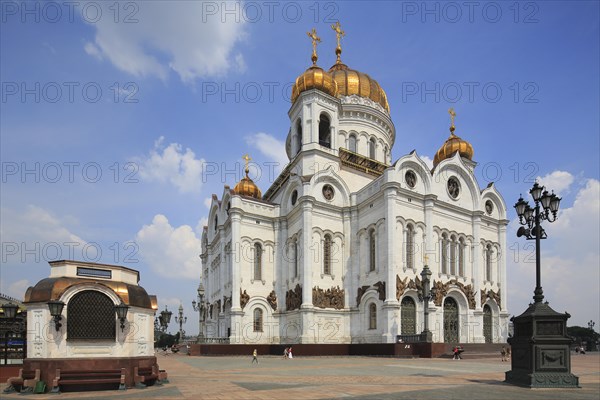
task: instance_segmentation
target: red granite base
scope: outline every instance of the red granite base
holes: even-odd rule
[[[448,345],[443,343],[356,343],[354,344],[256,344],[194,344],[190,346],[190,355],[194,356],[209,355],[251,355],[255,348],[259,354],[268,355],[283,355],[284,348],[292,346],[294,355],[303,356],[375,356],[436,358],[448,352]]]
[[[73,358],[51,359],[37,359],[25,358],[22,368],[26,370],[34,370],[39,368],[41,372],[41,379],[46,383],[47,387],[51,389],[52,382],[56,374],[56,369],[67,370],[79,370],[83,371],[88,370],[115,369],[126,368],[126,384],[128,388],[134,386],[134,367],[147,368],[158,364],[155,356],[146,356],[144,357],[126,357],[104,358]]]

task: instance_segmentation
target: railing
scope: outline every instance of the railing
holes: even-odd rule
[[[196,340],[198,344],[229,344],[230,342],[229,338],[227,337],[200,337]]]
[[[426,336],[423,334],[412,334],[410,335],[397,335],[396,342],[399,343],[415,343],[422,342],[426,341]]]

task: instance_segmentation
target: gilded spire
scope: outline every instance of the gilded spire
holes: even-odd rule
[[[245,162],[245,169],[246,177],[248,177],[249,169],[249,161],[252,160],[250,156],[247,154],[245,154],[242,158]]]
[[[345,36],[345,33],[341,28],[339,21],[337,21],[336,24],[331,25],[331,28],[336,32],[337,42],[337,46],[335,52],[337,57],[336,64],[340,64],[341,62],[341,55],[342,51],[341,44],[341,38]]]
[[[449,112],[451,118],[451,122],[450,131],[453,136],[455,129],[454,120],[456,116],[456,114],[453,108],[451,108],[448,110],[448,114]]]
[[[312,31],[306,33],[312,39],[312,43],[313,49],[312,56],[311,58],[313,62],[313,65],[317,65],[316,64],[318,58],[316,49],[317,47],[317,43],[321,43],[321,38],[318,37],[315,28],[313,28]]]

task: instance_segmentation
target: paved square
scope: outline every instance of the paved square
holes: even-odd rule
[[[160,387],[151,387],[144,389],[130,389],[125,392],[110,391],[94,392],[64,393],[57,397],[65,399],[149,399],[337,399],[341,398],[364,399],[477,399],[517,400],[522,399],[583,399],[598,400],[600,396],[600,354],[572,355],[572,372],[580,378],[581,389],[525,389],[503,383],[504,373],[511,365],[496,359],[402,359],[367,357],[306,357],[296,356],[292,361],[273,356],[259,357],[260,364],[251,364],[252,357],[193,357],[182,355],[158,356],[160,366],[168,371],[170,383]],[[57,399],[56,395],[35,395],[39,399]],[[1,398],[23,398],[17,394],[11,394]]]

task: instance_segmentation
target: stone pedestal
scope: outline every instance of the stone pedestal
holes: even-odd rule
[[[531,305],[524,313],[511,319],[514,324],[514,337],[507,339],[512,348],[511,365],[511,370],[506,372],[505,382],[516,385],[534,388],[578,388],[578,377],[571,373],[570,354],[570,346],[572,339],[567,335],[566,322],[571,315],[558,313],[551,308],[547,303],[537,302]]]

